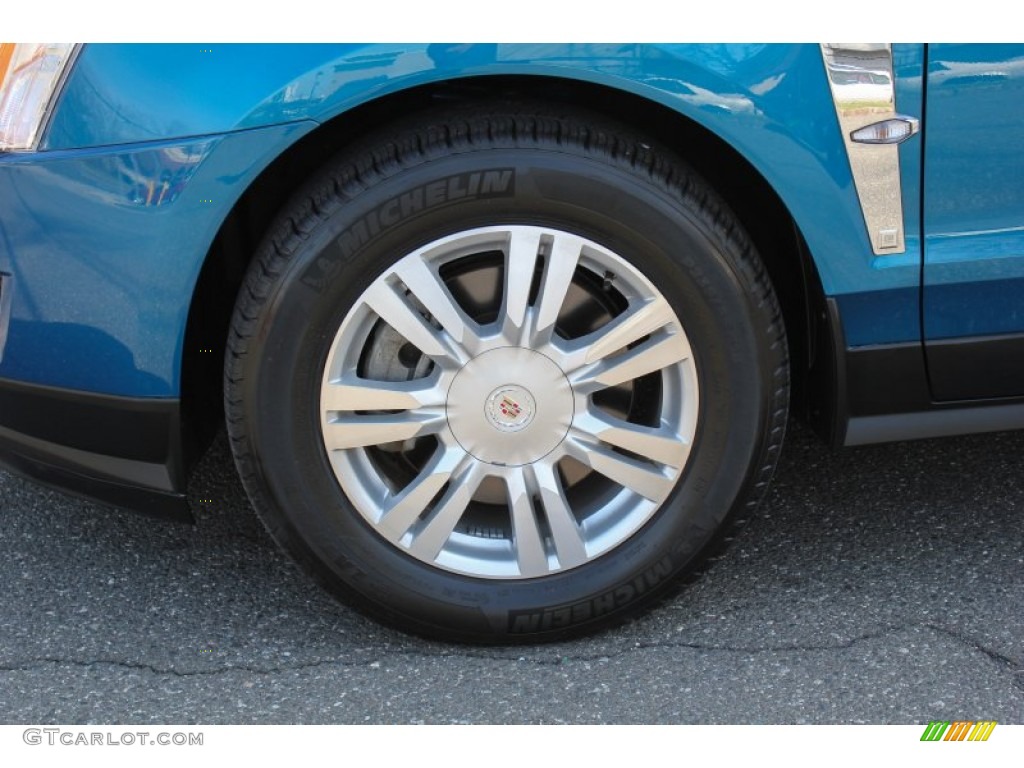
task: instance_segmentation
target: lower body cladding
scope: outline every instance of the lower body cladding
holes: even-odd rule
[[[842,383],[838,400],[841,405],[837,411],[839,444],[849,446],[1024,428],[1024,398],[1011,396],[935,401],[927,374],[925,347],[920,342],[912,343],[847,349],[837,374]],[[1024,370],[1024,345],[1014,342],[1021,351],[1016,355],[992,357],[992,349],[1005,350],[1005,343],[982,340],[956,342],[965,378],[971,378],[975,384],[1002,380],[997,375],[986,376],[985,370],[995,372],[1013,366],[1018,377]]]
[[[185,477],[177,400],[108,396],[0,380],[0,466],[51,486],[117,506],[187,521],[191,518],[185,496]]]

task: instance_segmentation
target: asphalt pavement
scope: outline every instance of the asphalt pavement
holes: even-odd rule
[[[625,626],[582,640],[538,647],[475,648],[428,642],[380,626],[330,599],[278,552],[247,504],[221,436],[201,464],[189,492],[199,518],[195,527],[142,517],[75,499],[0,472],[0,723],[923,723],[938,719],[1024,723],[1024,431],[830,451],[805,429],[792,424],[778,473],[759,516],[699,581],[656,611]]]

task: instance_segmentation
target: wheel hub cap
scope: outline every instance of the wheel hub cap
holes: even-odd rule
[[[586,565],[624,542],[650,520],[670,494],[685,466],[696,431],[699,402],[698,379],[687,336],[669,301],[632,263],[597,243],[560,229],[513,225],[465,230],[434,241],[396,260],[367,287],[341,323],[328,354],[320,394],[322,440],[338,485],[367,524],[396,548],[433,567],[484,579],[535,578]]]
[[[505,347],[483,353],[466,364],[455,377],[448,394],[446,412],[449,426],[458,443],[470,454],[481,461],[501,466],[519,466],[536,461],[549,453],[562,442],[572,422],[574,407],[572,389],[560,368],[544,355],[525,348]]]

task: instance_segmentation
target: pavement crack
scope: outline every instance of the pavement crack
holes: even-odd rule
[[[625,657],[638,652],[665,649],[678,649],[712,653],[774,653],[843,650],[865,641],[882,637],[904,629],[904,626],[886,628],[862,634],[844,641],[819,644],[797,644],[793,643],[765,646],[721,645],[667,640],[636,642],[629,646],[601,652],[589,653],[574,653],[555,656],[532,656],[519,653],[491,653],[470,650],[432,653],[416,649],[392,650],[388,656],[412,656],[437,659],[454,658],[529,663],[538,666],[558,666],[568,663],[590,663]]]
[[[1024,691],[1024,666],[1017,660],[984,645],[974,639],[952,629],[931,623],[926,623],[922,625],[936,632],[952,638],[969,648],[985,655],[991,660],[1004,667],[1011,673],[1013,686]]]
[[[930,629],[947,635],[983,654],[1007,668],[1017,677],[1024,677],[1024,668],[1015,660],[951,630],[928,623],[910,623],[912,624],[890,625],[833,642],[736,645],[664,640],[636,642],[629,646],[603,652],[586,654],[575,653],[552,657],[535,657],[505,654],[490,654],[479,652],[444,653],[432,654],[416,650],[392,652],[392,655],[415,655],[439,658],[448,657],[474,658],[482,660],[524,662],[542,666],[556,666],[570,662],[593,662],[625,657],[633,653],[662,649],[681,649],[709,653],[741,653],[750,654],[837,651],[847,650],[862,643],[918,628]],[[1024,686],[1024,678],[1016,682]]]
[[[89,660],[55,657],[37,657],[14,663],[0,664],[0,673],[27,671],[47,665],[60,665],[87,668],[107,666],[181,678],[218,676],[236,672],[255,675],[274,675],[326,667],[380,669],[388,660],[404,657],[435,661],[458,659],[488,662],[525,663],[540,667],[556,667],[571,663],[602,663],[640,652],[663,650],[684,650],[705,653],[733,653],[754,654],[844,651],[862,643],[918,628],[927,629],[951,638],[975,651],[980,652],[1009,672],[1014,686],[1024,691],[1024,667],[1016,660],[990,648],[954,630],[933,623],[915,623],[907,625],[891,625],[845,639],[822,643],[783,643],[768,645],[734,645],[666,640],[640,641],[625,647],[590,653],[573,653],[539,656],[506,650],[494,652],[473,649],[383,648],[363,659],[323,658],[308,662],[299,662],[275,665],[231,664],[211,669],[184,669],[135,661],[112,659],[95,659]]]
[[[196,669],[184,670],[139,662],[110,659],[83,660],[52,657],[38,657],[15,663],[0,665],[0,673],[26,671],[50,665],[69,666],[88,668],[107,666],[139,671],[143,671],[162,676],[171,676],[183,678],[223,675],[233,672],[240,672],[261,675],[270,675],[316,668],[324,666],[363,667],[372,667],[375,661],[357,662],[335,659],[322,659],[314,662],[290,664],[274,667],[263,667],[239,664],[210,669]]]

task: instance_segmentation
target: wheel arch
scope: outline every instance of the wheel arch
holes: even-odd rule
[[[222,423],[222,363],[230,316],[249,263],[274,216],[318,166],[351,144],[403,117],[441,103],[503,99],[555,103],[568,109],[579,108],[602,113],[651,136],[678,154],[714,187],[742,222],[762,257],[783,310],[790,350],[794,412],[809,417],[822,433],[830,437],[836,409],[832,320],[826,308],[821,278],[798,223],[772,184],[737,148],[692,117],[644,95],[589,81],[548,75],[487,75],[424,84],[381,96],[334,116],[287,148],[248,186],[225,217],[206,256],[191,299],[183,347],[181,397],[187,461],[196,459]]]

